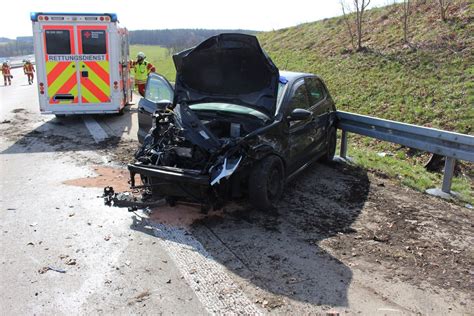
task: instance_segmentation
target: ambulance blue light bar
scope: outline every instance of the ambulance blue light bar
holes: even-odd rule
[[[39,16],[57,17],[62,16],[73,17],[71,16],[84,17],[93,17],[108,16],[111,20],[106,22],[116,22],[118,21],[117,16],[117,14],[113,13],[62,13],[54,12],[56,13],[44,12],[31,12],[30,15],[31,21],[36,22],[40,21],[38,20]]]

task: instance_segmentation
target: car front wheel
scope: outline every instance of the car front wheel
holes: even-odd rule
[[[263,210],[269,210],[275,207],[275,203],[279,200],[282,194],[284,185],[284,170],[282,162],[280,158],[276,156],[268,156],[254,166],[249,178],[249,198],[251,203],[256,207]]]
[[[333,126],[331,126],[328,133],[327,138],[327,146],[325,155],[322,157],[322,161],[325,162],[329,162],[333,160],[335,155],[337,142],[337,137],[336,128]]]

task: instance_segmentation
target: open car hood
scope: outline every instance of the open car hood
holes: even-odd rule
[[[279,73],[278,69],[262,49],[256,37],[251,35],[227,33],[211,37],[195,47],[176,54],[173,58],[177,72],[176,76],[174,104],[185,102],[189,105],[197,103],[217,102],[224,103],[229,103],[246,106],[266,114],[271,118],[275,113],[277,100]]]

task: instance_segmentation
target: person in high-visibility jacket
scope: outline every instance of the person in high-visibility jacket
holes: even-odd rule
[[[11,85],[11,80],[12,76],[11,74],[10,67],[7,62],[3,62],[1,70],[4,78],[4,85],[6,86],[8,81],[8,85]]]
[[[132,66],[134,71],[134,75],[135,84],[141,96],[145,97],[145,88],[147,79],[149,74],[156,71],[155,67],[152,64],[145,60],[146,56],[142,51],[137,54],[137,60],[132,62]]]
[[[35,70],[33,64],[28,60],[26,60],[24,65],[23,68],[25,74],[27,75],[28,79],[28,83],[31,85],[33,82],[34,78],[34,74]]]

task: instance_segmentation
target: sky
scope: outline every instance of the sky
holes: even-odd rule
[[[250,0],[236,0],[230,1],[220,0],[173,0],[169,1],[157,0],[152,1],[142,0],[15,0],[3,5],[8,8],[0,20],[0,37],[15,38],[19,36],[32,36],[30,16],[30,12],[104,12],[117,13],[121,25],[126,26],[129,30],[148,29],[193,28],[218,29],[247,29],[261,31],[267,31],[282,28],[335,16],[341,14],[339,0],[292,0],[288,1]],[[382,6],[393,2],[393,0],[372,0],[370,6]]]

